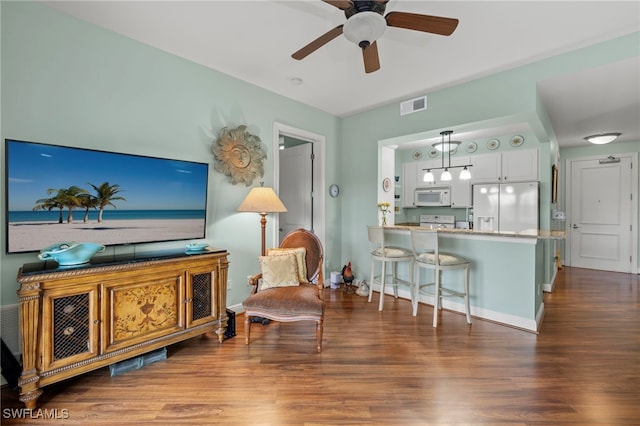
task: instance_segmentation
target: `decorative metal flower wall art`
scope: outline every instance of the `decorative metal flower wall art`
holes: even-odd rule
[[[247,187],[251,186],[255,179],[264,175],[264,168],[263,164],[266,157],[266,153],[262,147],[260,138],[247,132],[245,124],[232,129],[225,127],[220,130],[217,140],[212,147],[215,158],[214,168],[219,172],[231,177],[231,184],[244,183]]]

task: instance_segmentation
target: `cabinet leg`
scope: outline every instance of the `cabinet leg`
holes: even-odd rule
[[[226,327],[220,327],[215,330],[215,333],[218,335],[218,339],[221,344],[223,341],[226,330]]]
[[[42,394],[42,390],[38,388],[37,382],[38,378],[37,376],[33,376],[27,379],[20,377],[20,397],[18,398],[20,402],[24,402],[25,407],[31,409],[36,408],[36,403],[38,399]]]

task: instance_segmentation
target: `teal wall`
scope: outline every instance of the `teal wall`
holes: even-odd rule
[[[342,144],[341,158],[349,163],[342,166],[343,193],[342,210],[342,257],[353,262],[356,273],[365,276],[369,263],[368,253],[362,248],[367,245],[366,224],[375,224],[377,219],[378,170],[375,166],[380,144],[400,143],[415,139],[412,135],[423,133],[432,137],[447,129],[458,131],[468,130],[475,126],[527,122],[538,140],[540,149],[541,190],[542,208],[546,213],[541,216],[541,225],[550,224],[552,209],[549,201],[551,165],[558,149],[555,137],[549,129],[549,120],[537,97],[536,83],[549,78],[637,56],[640,52],[640,32],[602,43],[428,94],[428,110],[400,117],[398,102],[343,119],[341,139],[350,143]],[[546,259],[544,274],[546,281],[553,276],[552,265],[554,253],[549,242],[543,245]]]
[[[339,120],[333,116],[291,100],[68,16],[34,2],[1,2],[2,15],[1,112],[1,137],[56,144],[213,163],[212,145],[221,127],[245,124],[250,132],[261,138],[269,159],[273,158],[273,126],[277,122],[326,136],[328,158],[336,158],[339,135]],[[250,190],[243,185],[230,185],[227,177],[210,168],[207,240],[212,245],[226,248],[231,253],[229,274],[232,284],[228,299],[228,305],[239,304],[248,294],[247,275],[259,272],[260,232],[259,215],[235,211]],[[2,225],[1,290],[2,304],[17,303],[15,274],[23,263],[37,261],[35,254],[4,255],[5,229]],[[339,259],[338,221],[327,222],[327,261],[337,266]],[[327,162],[326,181],[339,181],[338,167]],[[327,197],[327,215],[335,218],[338,202]],[[273,183],[273,167],[266,165],[264,180],[266,186]],[[5,199],[2,195],[2,216],[0,223],[4,223]],[[4,192],[4,172],[0,186]]]
[[[326,183],[340,183],[341,195],[335,199],[326,196],[326,271],[336,270],[351,260],[359,277],[366,277],[369,263],[365,224],[376,223],[379,141],[417,133],[470,128],[477,124],[529,122],[541,148],[541,170],[548,170],[558,148],[536,95],[536,81],[638,55],[639,37],[638,33],[428,94],[428,110],[401,117],[396,103],[342,119],[65,15],[35,2],[0,2],[1,28],[1,137],[214,163],[210,147],[221,127],[243,124],[261,138],[271,159],[273,124],[278,122],[325,136],[327,141]],[[245,186],[231,186],[226,177],[211,169],[207,238],[210,243],[226,248],[231,252],[229,305],[239,304],[247,296],[246,275],[256,271],[259,251],[259,225],[256,215],[235,212],[248,190]],[[36,260],[33,254],[7,256],[3,252],[0,256],[0,304],[17,302],[15,276],[20,264]],[[267,186],[273,183],[273,168],[267,163],[264,181]],[[1,198],[0,220],[4,224],[4,197]]]

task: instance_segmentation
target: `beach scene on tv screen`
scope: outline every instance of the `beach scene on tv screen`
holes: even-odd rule
[[[90,150],[43,144],[8,140],[6,145],[7,189],[7,253],[38,251],[51,245],[66,242],[88,242],[111,245],[198,239],[205,237],[208,164]]]

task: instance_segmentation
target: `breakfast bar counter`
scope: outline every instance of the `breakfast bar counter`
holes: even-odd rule
[[[555,254],[554,240],[563,240],[566,232],[553,230],[529,230],[517,233],[510,232],[482,231],[470,229],[436,229],[441,238],[440,243],[441,250],[463,256],[471,261],[470,278],[470,299],[472,316],[538,333],[544,314],[543,289],[553,285],[546,281],[555,280],[555,274],[550,278],[545,278],[545,268],[551,269],[545,263],[545,259],[553,259]],[[431,230],[417,224],[399,224],[385,227],[388,244],[411,248],[410,229]],[[449,288],[462,287],[462,274],[457,271],[447,271],[442,278]],[[443,308],[459,312],[465,312],[462,301],[444,299]],[[421,296],[420,302],[433,305],[433,298],[429,296]],[[409,298],[408,290],[406,295],[400,292],[400,296]],[[418,315],[425,315],[426,310],[419,311]],[[427,278],[423,275],[423,281]]]
[[[460,229],[438,228],[437,231],[443,234],[449,234],[453,235],[458,234],[462,234],[470,236],[485,236],[500,237],[523,238],[530,238],[556,240],[564,240],[566,236],[566,231],[558,230],[546,230],[536,229],[526,230],[519,232],[508,232],[490,231],[471,229]],[[412,229],[430,230],[434,228],[421,227],[418,223],[402,223],[385,227],[391,230],[402,230],[407,231]]]

